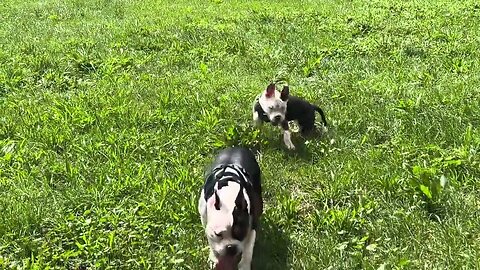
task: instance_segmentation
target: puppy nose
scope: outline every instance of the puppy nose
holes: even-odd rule
[[[274,118],[275,121],[278,122],[281,120],[281,116],[280,115],[276,115]]]
[[[226,247],[226,251],[227,255],[233,256],[236,255],[238,250],[237,251],[237,246],[235,245],[227,245]]]

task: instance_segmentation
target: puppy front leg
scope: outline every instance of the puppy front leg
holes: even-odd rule
[[[251,268],[252,259],[253,253],[256,237],[256,231],[252,230],[249,235],[248,239],[246,243],[245,249],[242,255],[242,258],[239,264],[239,270],[250,270]]]
[[[262,125],[262,121],[259,116],[257,111],[254,108],[253,113],[253,119],[255,127],[257,127],[257,128],[261,126]]]
[[[283,123],[282,121],[283,136],[284,142],[286,146],[289,150],[295,150],[295,146],[293,144],[291,140],[291,133],[289,130],[288,121],[284,121]]]

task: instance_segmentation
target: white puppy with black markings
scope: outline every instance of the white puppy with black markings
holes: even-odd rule
[[[259,219],[263,209],[260,168],[252,152],[245,148],[235,147],[222,150],[217,156],[206,176],[206,180],[199,199],[198,209],[210,248],[210,260],[215,265],[215,269],[233,270],[237,269],[244,270],[250,270]]]
[[[296,149],[291,140],[291,134],[288,122],[294,120],[298,122],[302,135],[307,136],[314,130],[315,118],[315,112],[318,112],[321,116],[324,127],[328,125],[323,110],[319,107],[299,97],[290,95],[288,85],[284,86],[281,92],[276,90],[276,85],[272,82],[256,99],[253,106],[253,119],[256,126],[260,126],[264,122],[270,122],[276,126],[280,125],[282,127],[284,143],[288,149],[292,150]]]

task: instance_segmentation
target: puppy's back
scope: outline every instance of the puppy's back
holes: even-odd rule
[[[214,161],[211,167],[215,167],[220,165],[231,164],[235,164],[243,168],[248,172],[251,177],[256,178],[260,178],[260,169],[257,161],[253,153],[249,149],[242,147],[232,147],[223,150],[219,152]]]

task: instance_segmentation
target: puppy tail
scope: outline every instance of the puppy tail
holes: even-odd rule
[[[319,107],[315,105],[313,105],[314,109],[319,113],[322,119],[322,121],[325,127],[326,125],[327,127],[327,123],[325,115],[322,109]]]

